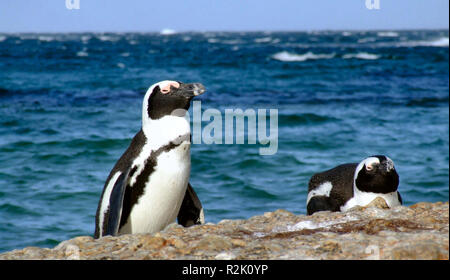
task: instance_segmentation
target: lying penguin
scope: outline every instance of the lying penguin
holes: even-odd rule
[[[204,217],[202,205],[189,182],[191,166],[190,149],[190,125],[185,117],[185,113],[189,108],[191,100],[205,91],[204,85],[197,83],[190,84],[173,81],[162,81],[151,86],[146,93],[143,100],[142,115],[142,129],[136,134],[128,148],[117,162],[107,178],[98,206],[96,216],[95,239],[106,235],[114,235],[130,233],[153,233],[161,230],[178,218],[178,223],[184,226],[204,223]]]
[[[372,202],[375,198],[380,197],[384,199],[390,208],[402,204],[402,200],[400,194],[397,190],[399,183],[399,177],[395,169],[393,161],[386,156],[380,155],[375,155],[365,159],[359,163],[352,163],[340,165],[332,169],[319,173],[313,175],[309,182],[307,201],[307,214],[310,215],[319,211],[345,211],[357,205],[364,206]]]

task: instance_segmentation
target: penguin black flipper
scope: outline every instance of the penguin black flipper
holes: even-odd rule
[[[335,212],[339,211],[340,207],[336,200],[326,196],[313,196],[309,201],[307,205],[307,215],[311,215],[316,212],[323,211],[328,211]]]
[[[198,224],[204,224],[204,217],[203,208],[201,203],[190,183],[188,184],[185,195],[180,209],[177,218],[178,223],[186,227]]]
[[[106,229],[103,235],[111,235],[113,236],[118,234],[122,213],[124,196],[127,185],[129,172],[127,171],[126,173],[122,173],[118,178],[115,183],[111,192],[109,204],[109,214],[106,223]]]
[[[129,212],[126,208],[129,208],[129,203],[126,199],[126,187],[132,172],[136,171],[135,168],[130,171],[130,167],[134,158],[138,156],[141,148],[145,142],[145,137],[141,129],[133,138],[129,147],[122,155],[111,171],[107,179],[98,205],[95,222],[95,227],[94,238],[98,238],[107,235],[117,235],[120,228],[120,223],[122,219],[128,218]],[[107,190],[111,187],[111,191]]]

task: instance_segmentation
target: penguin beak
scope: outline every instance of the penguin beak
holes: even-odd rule
[[[180,83],[180,87],[176,89],[176,93],[185,97],[186,98],[190,99],[196,96],[203,94],[206,90],[204,86],[200,83]]]

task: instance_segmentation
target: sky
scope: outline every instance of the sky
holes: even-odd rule
[[[379,9],[367,9],[365,0],[69,0],[73,2],[80,1],[79,9],[67,9],[65,0],[0,0],[0,32],[84,32],[88,31],[101,32],[150,32],[171,29],[178,31],[285,31],[332,30],[373,30],[416,29],[448,29],[449,15],[449,0],[370,0],[371,2],[380,1]]]

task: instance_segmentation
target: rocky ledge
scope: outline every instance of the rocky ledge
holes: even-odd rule
[[[53,249],[32,247],[0,254],[0,259],[223,259],[227,260],[238,259],[449,259],[449,203],[420,203],[407,207],[403,206],[387,209],[384,201],[375,200],[367,207],[356,207],[345,213],[320,212],[311,216],[295,215],[284,210],[279,210],[252,217],[247,220],[223,220],[216,224],[208,224],[186,228],[173,224],[168,226],[164,231],[153,234],[131,234],[114,237],[109,236],[96,240],[89,236],[78,237],[62,242]]]

